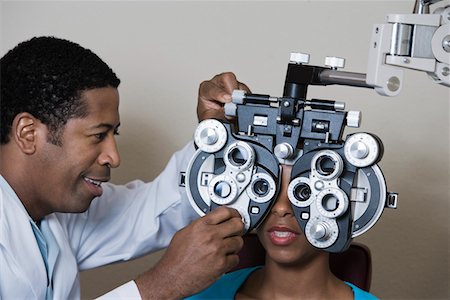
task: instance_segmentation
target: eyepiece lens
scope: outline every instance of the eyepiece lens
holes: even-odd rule
[[[301,183],[297,185],[294,190],[294,194],[295,198],[299,201],[306,201],[310,198],[311,192],[311,190],[308,184],[304,183]]]
[[[339,205],[339,201],[337,197],[335,195],[331,194],[328,194],[324,196],[322,200],[322,205],[325,210],[331,212],[335,211],[337,209]]]
[[[216,183],[214,187],[214,193],[218,196],[222,198],[225,198],[229,196],[231,192],[231,187],[228,183],[224,181],[219,181],[221,182]]]
[[[228,154],[229,161],[235,166],[241,166],[245,164],[249,158],[249,154],[248,153],[245,149],[238,146],[238,147],[233,148]]]
[[[266,179],[260,179],[256,181],[255,181],[253,185],[253,189],[255,194],[261,197],[263,197],[268,194],[270,186]]]
[[[323,176],[328,176],[332,174],[335,171],[336,167],[336,163],[334,159],[327,155],[325,155],[323,156],[318,158],[317,162],[316,163],[316,168],[319,174],[321,174]]]

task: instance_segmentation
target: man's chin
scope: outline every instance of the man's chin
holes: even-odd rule
[[[92,197],[89,199],[83,199],[83,201],[78,201],[75,205],[68,207],[66,207],[64,211],[62,211],[60,212],[67,213],[82,213],[86,212],[89,208],[92,202],[92,201],[96,198]]]

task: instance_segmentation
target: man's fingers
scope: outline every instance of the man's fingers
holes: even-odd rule
[[[202,218],[204,222],[211,225],[215,225],[223,222],[234,217],[241,218],[241,217],[240,213],[236,210],[235,209],[224,206],[220,206],[209,213]]]
[[[245,232],[245,226],[243,222],[241,217],[234,217],[224,222],[222,222],[218,228],[218,232],[217,234],[222,237],[242,236]]]
[[[238,83],[238,88],[239,90],[243,90],[247,92],[247,93],[251,93],[251,92],[249,88],[246,84],[239,82]]]
[[[202,115],[203,117],[203,119],[220,119],[225,120],[223,116],[224,114],[224,109],[222,108],[218,108],[214,109],[210,109],[203,111]]]
[[[227,72],[215,76],[216,80],[219,84],[222,87],[230,94],[232,94],[233,90],[243,90],[248,93],[250,93],[251,92],[249,88],[246,84],[243,83],[238,81],[235,74],[231,72]]]
[[[240,89],[250,93],[249,88],[244,84],[238,81],[234,73],[230,72],[225,72],[215,76],[210,80],[203,81],[199,87],[199,91],[197,107],[197,114],[199,121],[211,118],[233,121],[233,117],[224,116],[224,104],[231,102],[233,90]]]
[[[236,77],[234,73],[230,72],[226,72],[221,74],[220,75],[218,78],[219,85],[226,91],[230,94],[232,94],[232,91],[236,89],[238,89],[238,82]]]
[[[236,254],[229,254],[231,255],[227,255],[227,266],[225,272],[227,272],[234,267],[239,263],[239,256]]]
[[[226,254],[237,254],[242,248],[244,244],[243,238],[240,236],[231,236],[233,237],[229,237],[224,240],[223,249],[224,250]]]
[[[199,95],[202,100],[207,101],[217,101],[223,103],[229,102],[231,99],[231,93],[230,93],[218,84],[216,83],[211,80],[212,81],[205,81],[200,84],[199,91]]]
[[[209,230],[215,237],[223,238],[235,236],[242,236],[245,232],[245,226],[239,213],[233,209],[219,207],[212,212],[199,219],[198,222],[202,222],[204,224],[212,226],[203,230]]]
[[[218,102],[224,104],[231,101],[231,95],[234,90],[239,89],[250,93],[250,89],[245,84],[238,81],[234,73],[230,72],[225,72],[227,73],[222,73],[215,76],[210,80],[204,81],[200,84],[199,89],[199,95],[201,100],[211,102]]]

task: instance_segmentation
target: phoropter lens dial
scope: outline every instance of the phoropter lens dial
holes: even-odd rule
[[[288,198],[292,204],[298,207],[305,207],[310,206],[312,202],[314,197],[312,197],[311,192],[310,182],[309,178],[303,177],[298,177],[293,179],[290,183],[288,187]]]
[[[267,202],[273,198],[276,192],[276,184],[273,178],[269,174],[263,173],[257,173],[253,175],[252,180],[247,190],[247,194],[249,198],[256,202],[261,203]]]
[[[238,141],[231,144],[225,149],[224,156],[224,163],[231,168],[241,171],[251,168],[254,164],[255,158],[255,154],[253,148],[247,143],[242,141]]]

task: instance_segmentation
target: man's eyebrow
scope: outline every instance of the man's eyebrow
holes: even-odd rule
[[[119,128],[121,124],[120,123],[115,126],[111,124],[107,123],[101,123],[99,124],[98,124],[94,126],[90,127],[90,129],[97,129],[102,128],[113,129],[117,129]]]

